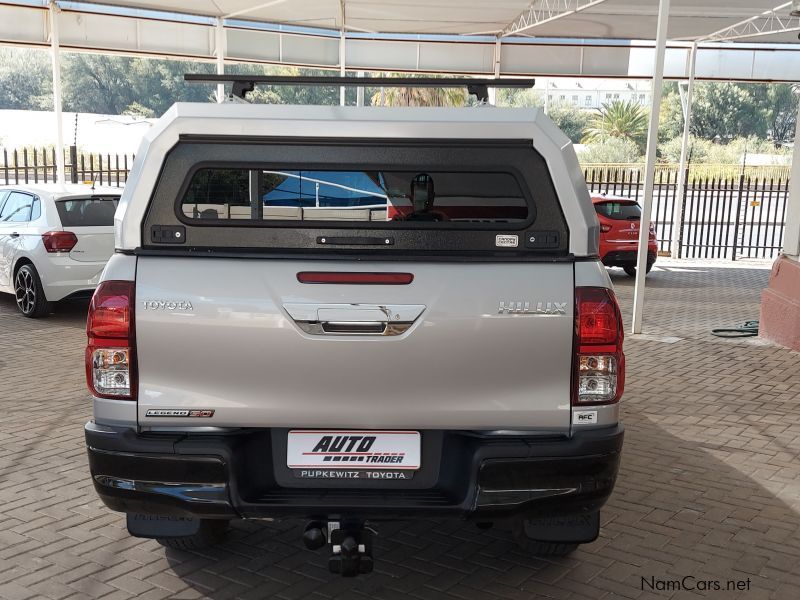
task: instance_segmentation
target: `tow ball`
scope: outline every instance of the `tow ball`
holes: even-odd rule
[[[331,553],[328,563],[330,572],[339,574],[345,577],[351,577],[372,572],[374,564],[372,554],[372,540],[373,532],[360,521],[329,521],[325,523],[313,521],[306,526],[303,536],[303,541],[306,547],[311,550],[317,550],[327,545],[330,549]]]

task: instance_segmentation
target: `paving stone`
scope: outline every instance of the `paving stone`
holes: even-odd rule
[[[0,600],[95,598],[195,599],[260,598],[481,599],[703,598],[699,593],[643,591],[640,578],[680,579],[683,575],[724,580],[752,578],[751,591],[724,596],[751,600],[800,598],[800,425],[795,418],[800,406],[800,355],[756,339],[724,340],[710,336],[710,329],[758,318],[760,293],[769,278],[768,265],[659,261],[647,279],[645,337],[626,337],[627,381],[622,411],[627,430],[617,489],[603,512],[601,538],[563,559],[543,560],[524,553],[501,527],[481,532],[470,523],[432,521],[377,524],[375,573],[352,581],[328,574],[323,554],[307,552],[299,541],[304,524],[295,521],[236,523],[231,540],[212,552],[169,552],[153,541],[128,538],[122,516],[107,510],[96,497],[88,474],[82,429],[92,410],[83,382],[85,303],[60,304],[55,315],[43,320],[25,319],[16,314],[12,297],[0,294],[0,585]],[[619,270],[610,270],[628,324],[630,320],[633,282]]]

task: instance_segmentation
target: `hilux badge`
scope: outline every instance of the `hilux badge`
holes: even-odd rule
[[[498,314],[538,314],[549,315],[566,314],[567,302],[536,302],[535,304],[525,301],[499,301]]]

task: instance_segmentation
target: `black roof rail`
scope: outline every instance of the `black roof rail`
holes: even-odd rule
[[[183,75],[186,82],[218,83],[232,83],[232,94],[244,99],[247,93],[253,91],[256,85],[287,86],[327,86],[372,87],[428,87],[443,88],[466,87],[469,93],[477,96],[479,101],[486,101],[488,97],[488,88],[532,88],[536,79],[528,78],[499,78],[443,77],[351,77],[329,76],[291,76],[204,74],[191,73]]]

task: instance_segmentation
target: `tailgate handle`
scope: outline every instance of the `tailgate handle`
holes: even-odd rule
[[[388,323],[379,321],[352,321],[340,322],[328,321],[326,322],[320,322],[321,329],[326,334],[361,334],[384,335],[387,328]]]
[[[424,311],[425,305],[334,304],[321,304],[287,303],[284,308],[295,323],[305,332],[312,335],[356,335],[379,336],[397,336],[407,331]]]

